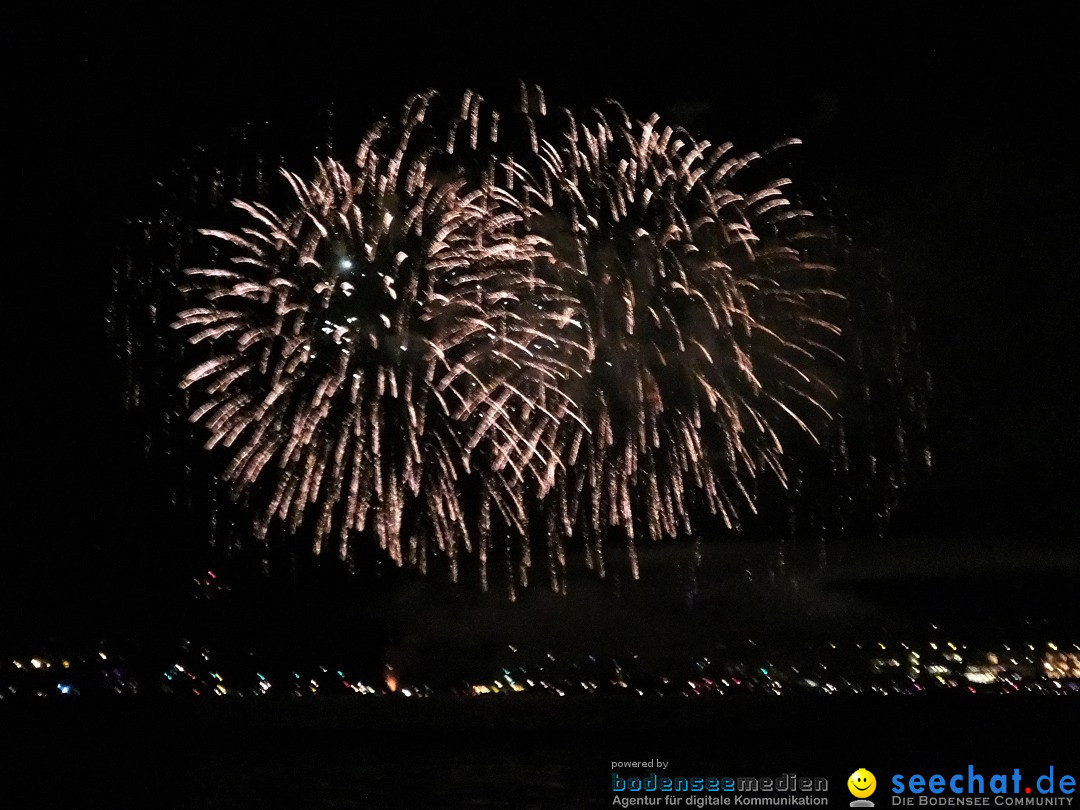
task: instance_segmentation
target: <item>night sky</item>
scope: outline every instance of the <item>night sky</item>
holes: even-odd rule
[[[806,141],[798,157],[836,214],[889,259],[900,295],[915,317],[934,388],[931,412],[932,475],[909,491],[885,539],[838,549],[833,568],[797,600],[749,585],[740,573],[767,551],[738,541],[705,554],[723,605],[704,619],[702,633],[767,625],[799,630],[806,621],[829,628],[927,618],[898,610],[891,590],[928,600],[927,614],[974,621],[983,592],[975,585],[956,603],[939,594],[982,577],[1007,598],[1027,599],[1028,579],[1075,575],[1080,393],[1075,334],[1080,290],[1075,239],[1080,230],[1075,113],[1080,65],[1063,19],[924,14],[895,5],[874,14],[770,4],[717,5],[708,15],[660,3],[646,16],[618,6],[563,15],[535,5],[488,14],[398,6],[328,12],[294,5],[288,11],[195,13],[182,7],[148,16],[145,6],[125,3],[120,10],[83,6],[6,25],[4,51],[9,60],[0,105],[6,139],[7,349],[4,354],[7,425],[4,550],[0,553],[0,637],[131,628],[136,612],[183,625],[183,587],[208,557],[197,538],[178,537],[165,495],[142,459],[139,435],[124,421],[118,368],[104,330],[110,271],[124,227],[183,157],[250,122],[267,122],[289,144],[307,139],[332,108],[341,150],[351,152],[347,131],[396,112],[405,95],[428,87],[510,98],[519,79],[543,85],[552,104],[580,108],[616,97],[635,117],[657,112],[704,138],[750,150],[793,135]],[[252,585],[253,599],[281,605],[276,621],[302,635],[305,614],[337,639],[327,615],[375,622],[391,611],[396,632],[492,639],[566,625],[565,618],[617,614],[641,636],[654,639],[682,615],[687,587],[675,549],[648,549],[644,583],[597,583],[583,575],[566,601],[535,587],[523,604],[508,607],[502,594],[480,597],[473,581],[457,586],[405,576],[356,602],[293,593],[287,585]],[[599,619],[564,634],[569,645],[611,632]],[[868,580],[878,584],[873,599],[851,589]]]

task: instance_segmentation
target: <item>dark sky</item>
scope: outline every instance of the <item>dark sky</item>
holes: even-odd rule
[[[94,602],[118,592],[118,611],[152,591],[186,553],[157,545],[151,527],[169,519],[120,413],[116,374],[103,328],[108,275],[123,222],[181,157],[250,120],[307,132],[330,105],[340,112],[338,131],[394,112],[407,93],[430,87],[507,96],[519,78],[541,84],[555,103],[578,108],[614,96],[638,117],[655,111],[713,141],[732,139],[745,150],[791,135],[804,138],[806,159],[834,204],[890,257],[902,293],[920,325],[926,361],[935,381],[932,420],[935,472],[905,501],[895,533],[925,538],[958,537],[1015,550],[1018,557],[1035,538],[1063,551],[1075,535],[1080,427],[1075,325],[1080,290],[1075,243],[1080,226],[1074,117],[1080,66],[1064,20],[920,14],[898,4],[863,12],[809,10],[800,4],[716,4],[706,13],[659,3],[646,15],[620,5],[561,14],[543,4],[486,14],[400,5],[328,11],[294,5],[286,11],[150,12],[137,3],[103,11],[87,4],[57,15],[32,15],[5,27],[7,66],[0,110],[7,134],[5,181],[9,333],[5,364],[8,476],[4,557],[9,625],[64,599],[69,589]],[[105,580],[101,590],[86,583],[87,571]],[[124,589],[131,577],[150,581],[141,589]]]

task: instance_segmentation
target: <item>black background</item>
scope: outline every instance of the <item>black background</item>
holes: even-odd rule
[[[1074,117],[1080,71],[1064,18],[923,13],[901,4],[875,5],[873,12],[779,4],[718,4],[698,8],[579,5],[566,11],[538,4],[489,11],[400,5],[296,6],[280,11],[153,9],[140,4],[84,6],[8,20],[2,114],[5,129],[6,481],[0,630],[55,629],[86,609],[88,627],[105,615],[133,612],[140,601],[176,599],[200,555],[168,532],[171,512],[140,457],[139,438],[123,421],[118,372],[104,326],[108,281],[123,223],[184,154],[249,121],[264,121],[303,138],[329,107],[339,111],[337,131],[395,113],[406,94],[429,87],[510,97],[519,79],[542,84],[553,103],[579,108],[614,96],[636,117],[656,111],[700,136],[750,149],[794,134],[807,142],[801,156],[834,206],[890,257],[901,295],[917,318],[927,365],[935,382],[931,421],[934,473],[907,497],[890,535],[931,544],[958,537],[959,548],[993,548],[1006,578],[1034,541],[1065,558],[1075,535],[1079,438],[1076,340],[1078,203]]]

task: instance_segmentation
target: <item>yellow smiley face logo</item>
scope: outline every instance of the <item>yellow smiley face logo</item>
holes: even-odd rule
[[[848,788],[851,794],[857,798],[865,798],[873,794],[876,788],[876,778],[872,773],[864,768],[860,768],[852,773],[847,782]]]

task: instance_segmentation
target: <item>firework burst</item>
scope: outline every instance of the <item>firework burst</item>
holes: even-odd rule
[[[583,542],[589,566],[604,574],[606,541],[619,540],[637,576],[636,540],[692,535],[719,524],[732,530],[756,506],[762,481],[788,484],[790,456],[824,437],[836,402],[843,302],[830,258],[837,244],[791,196],[787,179],[761,177],[762,155],[711,144],[653,118],[634,120],[615,102],[577,117],[566,109],[549,112],[540,90],[523,88],[521,107],[501,115],[470,92],[449,108],[431,91],[408,100],[398,120],[371,127],[350,164],[322,158],[310,179],[284,170],[289,200],[273,208],[248,195],[232,204],[243,221],[235,227],[201,230],[203,245],[217,245],[202,262],[181,262],[174,333],[182,335],[182,407],[214,456],[233,495],[253,505],[258,538],[276,524],[346,558],[355,539],[369,534],[399,564],[425,569],[432,556],[446,557],[456,578],[460,559],[476,556],[484,583],[493,546],[504,546],[511,587],[527,581],[535,545],[546,546],[553,587],[565,588],[566,549]]]
[[[549,537],[588,536],[588,563],[603,572],[602,540],[615,528],[627,538],[632,568],[637,575],[634,537],[672,537],[695,532],[694,512],[719,516],[725,527],[735,528],[740,512],[755,507],[756,480],[764,474],[786,484],[786,438],[794,431],[817,443],[816,429],[829,419],[836,392],[825,376],[837,358],[836,291],[829,286],[835,269],[826,259],[832,240],[785,193],[785,178],[749,186],[744,178],[760,154],[734,155],[730,143],[717,147],[652,118],[635,122],[615,103],[577,120],[566,109],[555,114],[550,140],[530,123],[530,151],[515,156],[513,186],[528,231],[542,235],[552,247],[561,284],[584,312],[589,371],[570,392],[583,418],[562,424],[558,444],[564,464],[549,504]],[[527,96],[523,114],[546,111],[542,95]]]
[[[197,391],[200,402],[189,417],[208,431],[207,449],[222,447],[230,454],[223,478],[264,505],[255,527],[262,538],[276,519],[293,532],[309,524],[318,552],[331,536],[344,557],[351,535],[370,529],[393,560],[425,567],[431,542],[452,560],[473,545],[462,497],[473,458],[483,446],[500,480],[496,486],[483,474],[485,509],[493,502],[507,521],[521,529],[525,508],[515,482],[523,465],[544,452],[542,435],[523,435],[516,416],[537,408],[557,423],[567,406],[544,401],[568,368],[555,354],[531,351],[530,343],[559,337],[566,307],[529,270],[544,255],[541,241],[515,235],[515,216],[491,186],[468,187],[460,178],[429,177],[434,151],[424,122],[432,96],[413,98],[397,127],[377,126],[367,134],[350,169],[332,160],[319,162],[313,181],[286,172],[293,201],[284,215],[258,203],[235,202],[250,223],[238,231],[206,230],[203,234],[227,244],[229,259],[224,265],[186,269],[185,294],[192,303],[175,321],[191,348],[207,355],[184,375],[181,387]],[[542,296],[546,305],[519,314],[515,303]],[[489,539],[482,531],[478,549],[484,557]]]

